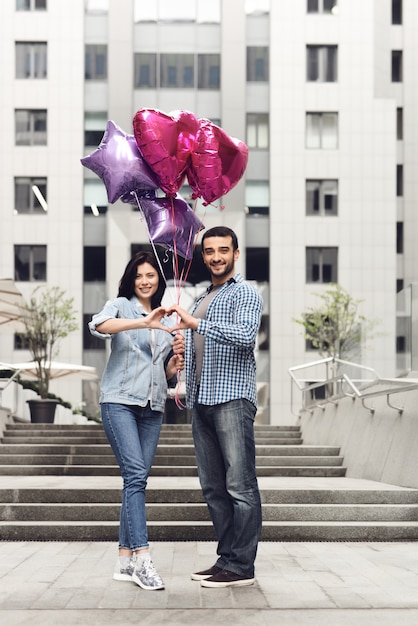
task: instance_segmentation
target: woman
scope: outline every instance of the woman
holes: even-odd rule
[[[120,281],[118,297],[107,302],[101,312],[93,316],[89,326],[91,334],[104,339],[111,338],[111,353],[102,377],[100,399],[103,426],[120,468],[123,481],[123,495],[120,516],[119,541],[119,554],[113,578],[124,581],[133,581],[145,590],[164,589],[164,582],[157,572],[150,557],[145,510],[145,491],[148,477],[158,442],[166,399],[168,382],[175,384],[177,371],[184,368],[184,338],[179,332],[173,337],[170,330],[170,320],[165,317],[165,309],[159,305],[166,286],[154,256],[147,252],[137,252],[129,262]]]

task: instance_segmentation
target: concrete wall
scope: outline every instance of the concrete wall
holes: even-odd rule
[[[348,477],[368,479],[406,487],[418,488],[418,391],[410,391],[406,393],[392,394],[389,401],[394,405],[405,407],[402,414],[387,405],[386,396],[382,396],[365,400],[366,405],[375,408],[374,413],[363,407],[361,400],[346,397],[337,401],[337,405],[329,403],[324,410],[318,408],[311,413],[307,411],[301,414],[300,423],[305,444],[340,445]]]
[[[0,407],[0,436],[3,436],[4,430],[5,432],[6,425],[12,423],[13,421],[11,414],[9,409],[4,408]]]

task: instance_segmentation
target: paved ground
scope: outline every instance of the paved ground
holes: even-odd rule
[[[153,559],[166,583],[166,590],[151,592],[142,590],[133,583],[112,581],[112,574],[118,546],[105,542],[0,542],[0,623],[9,626],[97,626],[128,624],[182,626],[186,625],[203,626],[234,623],[240,626],[298,626],[327,624],[331,626],[386,626],[400,623],[406,626],[418,625],[418,543],[260,543],[257,561],[257,581],[253,587],[229,589],[207,589],[190,579],[190,572],[210,565],[214,562],[215,544],[210,542],[166,542],[152,544]]]

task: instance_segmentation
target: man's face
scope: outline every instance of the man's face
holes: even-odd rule
[[[235,262],[239,256],[239,250],[233,250],[232,239],[229,235],[224,237],[216,236],[204,239],[202,247],[202,253],[203,261],[211,275],[213,284],[221,284],[227,281],[235,272]]]

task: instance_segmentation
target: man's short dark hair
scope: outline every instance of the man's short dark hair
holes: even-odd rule
[[[209,237],[226,237],[230,236],[232,240],[233,249],[234,251],[238,249],[238,240],[236,235],[234,231],[226,226],[216,226],[206,231],[203,235],[201,245],[202,243],[202,252],[204,249],[204,240]]]

